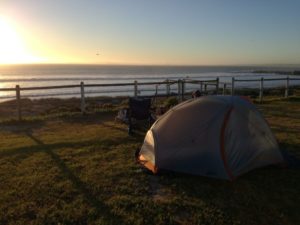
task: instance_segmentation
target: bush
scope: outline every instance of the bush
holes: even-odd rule
[[[179,103],[177,98],[175,97],[171,97],[167,98],[164,102],[164,106],[169,108],[174,106],[178,104]]]

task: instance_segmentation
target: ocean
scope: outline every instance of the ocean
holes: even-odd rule
[[[35,87],[65,85],[77,85],[81,82],[88,84],[124,83],[141,82],[147,82],[184,79],[205,80],[219,78],[221,82],[225,82],[230,83],[232,77],[250,79],[257,79],[261,77],[274,78],[286,78],[287,76],[274,73],[253,73],[253,71],[287,71],[300,70],[300,66],[135,66],[113,65],[48,65],[0,65],[0,88],[14,88],[17,84],[21,87]],[[72,89],[61,89],[39,90],[24,91],[21,93],[22,97],[36,98],[49,97],[80,97],[80,88]],[[124,87],[91,87],[85,89],[86,96],[108,96],[133,95],[133,86],[126,86]],[[156,85],[151,86],[139,86],[139,95],[150,95],[155,93]],[[238,82],[235,87],[243,87],[250,88],[259,87],[259,82]],[[286,81],[269,81],[264,84],[265,88],[284,86]],[[6,91],[0,90],[0,100],[15,98],[15,93]],[[165,93],[166,87],[162,85],[158,87],[158,93]],[[191,90],[200,88],[189,84],[186,89]],[[300,85],[300,81],[291,81],[289,85]],[[171,85],[171,91],[177,92],[177,85]],[[288,76],[291,78],[295,77],[299,79],[299,76]]]

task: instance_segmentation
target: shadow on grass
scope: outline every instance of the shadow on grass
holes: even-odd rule
[[[32,154],[38,152],[43,152],[48,149],[65,148],[74,148],[87,147],[93,145],[95,145],[100,141],[96,140],[88,140],[90,141],[74,142],[62,142],[50,144],[41,144],[37,142],[35,142],[39,145],[34,146],[30,146],[17,148],[11,149],[5,149],[0,152],[0,157],[7,157],[12,156],[18,154]],[[106,146],[107,146],[114,143],[113,141],[109,140],[101,140],[101,145]],[[26,132],[26,134],[30,137],[28,134],[30,134],[30,132]]]
[[[245,174],[233,182],[226,181],[177,173],[165,173],[159,181],[162,185],[168,187],[172,186],[173,194],[179,197],[183,192],[187,199],[197,199],[202,201],[206,208],[214,208],[219,209],[225,213],[225,215],[230,215],[241,220],[241,224],[284,224],[282,219],[279,215],[284,212],[285,217],[292,221],[299,221],[298,211],[296,209],[299,205],[295,197],[299,192],[299,173],[293,168],[281,168],[274,166],[266,166],[268,167],[259,168]],[[273,205],[268,208],[265,207],[266,204]],[[299,223],[290,223],[294,225]],[[256,218],[252,217],[256,214]]]
[[[299,154],[296,155],[297,152],[298,154],[299,147],[299,145],[286,143],[281,143],[279,144],[281,151],[281,152],[289,168],[298,169],[300,169],[300,156]]]
[[[12,120],[0,121],[0,128],[2,128],[4,130],[10,131],[16,133],[32,132],[33,129],[37,129],[43,127],[45,123],[45,121],[39,119],[25,120],[19,121],[14,119]]]
[[[122,132],[126,131],[127,133],[128,125],[128,124],[116,121],[115,120],[116,115],[117,117],[117,112],[111,111],[107,111],[109,112],[104,112],[88,114],[85,115],[79,114],[71,116],[63,117],[59,118],[63,121],[67,123],[76,124],[76,123],[88,125],[91,124],[96,125],[100,125],[104,127],[109,128],[116,130],[122,131]],[[137,132],[134,132],[134,137],[140,136],[139,137],[144,136],[147,131],[147,130],[151,127],[147,125],[149,121],[145,120],[140,120],[142,121],[136,121],[134,125],[134,130]]]
[[[96,124],[100,122],[100,123],[106,121],[114,121],[114,119],[117,114],[116,112],[108,111],[109,112],[90,113],[85,114],[83,115],[80,113],[75,115],[69,116],[63,116],[59,118],[64,122],[74,124]]]
[[[49,148],[49,146],[45,145],[42,141],[35,137],[29,132],[28,131],[27,136],[30,138],[35,141],[38,145],[42,147],[46,153],[50,155],[52,159],[56,164],[66,178],[70,180],[75,188],[82,194],[92,207],[94,207],[96,211],[96,215],[94,216],[100,217],[106,221],[106,222],[110,221],[111,222],[117,222],[118,224],[122,224],[122,219],[116,215],[112,213],[110,209],[103,203],[96,198],[96,196],[93,196],[91,192],[87,187],[85,183],[80,180],[68,167],[62,159]],[[47,146],[46,148],[44,147]]]
[[[293,97],[289,97],[288,100],[290,102],[299,102],[300,104],[300,96],[291,96]]]
[[[272,131],[276,133],[279,133],[284,132],[290,134],[288,135],[293,134],[295,134],[296,135],[300,133],[299,130],[300,129],[289,127],[279,125],[275,125],[277,126],[272,127]]]

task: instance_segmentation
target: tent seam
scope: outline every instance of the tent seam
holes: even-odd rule
[[[223,162],[225,170],[227,174],[231,181],[235,179],[235,177],[232,172],[230,168],[229,167],[226,156],[225,151],[225,131],[228,123],[229,117],[234,107],[232,105],[227,112],[224,118],[221,130],[220,139],[220,149],[221,155]]]

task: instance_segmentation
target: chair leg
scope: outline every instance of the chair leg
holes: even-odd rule
[[[155,121],[151,115],[150,116],[148,120],[149,124],[149,127],[153,126],[152,125]]]
[[[129,125],[128,123],[128,134],[131,135],[132,135],[133,132],[132,127],[132,123],[131,118],[129,115],[128,121]]]
[[[128,130],[128,134],[131,135],[133,134],[132,127],[133,126],[129,125]]]

